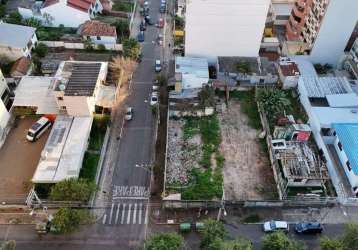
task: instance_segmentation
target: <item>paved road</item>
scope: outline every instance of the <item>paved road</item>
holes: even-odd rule
[[[98,223],[109,227],[119,227],[116,229],[121,236],[123,244],[128,243],[128,248],[132,245],[140,245],[145,237],[145,233],[148,217],[148,204],[150,193],[151,166],[153,161],[153,156],[155,144],[155,120],[150,107],[150,96],[154,79],[155,79],[154,65],[155,59],[161,59],[162,48],[157,45],[153,42],[158,37],[159,29],[154,26],[148,26],[145,35],[145,40],[142,44],[142,61],[138,66],[133,76],[129,89],[129,94],[126,105],[133,107],[134,113],[133,120],[124,123],[112,179],[111,201],[103,216]],[[159,12],[160,0],[149,0],[150,12],[150,16],[155,23],[161,14]]]

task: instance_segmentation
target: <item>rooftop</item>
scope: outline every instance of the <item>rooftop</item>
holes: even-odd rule
[[[300,72],[296,63],[294,62],[290,62],[291,61],[287,62],[281,62],[279,65],[279,67],[281,71],[284,76],[296,76],[300,75]]]
[[[312,107],[312,110],[315,115],[323,128],[331,128],[333,123],[358,123],[358,109],[354,108],[341,108],[321,107]]]
[[[337,136],[342,144],[344,151],[346,154],[349,160],[352,169],[355,175],[358,175],[358,123],[349,124],[345,123],[337,123],[333,125],[333,126],[336,132]]]
[[[88,12],[89,8],[90,8],[91,4],[95,4],[96,2],[96,0],[67,0],[67,5],[69,6],[85,12]]]
[[[4,23],[0,21],[0,46],[6,46],[14,48],[21,48],[21,49],[25,48],[34,34],[36,29],[31,27],[19,25]]]
[[[55,89],[55,90],[60,91],[64,91],[65,96],[92,96],[96,87],[96,86],[99,81],[103,82],[106,80],[107,70],[107,63],[99,62],[91,62],[69,61],[65,61],[61,63],[55,77],[59,80]]]
[[[57,104],[53,92],[53,87],[55,83],[55,78],[51,77],[29,76],[25,76],[21,78],[21,79],[15,91],[15,97],[13,105],[14,107],[19,106],[33,107],[37,107],[36,114],[58,114],[58,109]]]
[[[209,78],[208,64],[207,60],[203,58],[185,57],[176,57],[175,62],[176,63],[175,67],[175,71],[176,73],[189,74],[193,74],[197,76],[195,77]]]
[[[116,27],[109,25],[109,24],[98,21],[86,21],[85,23],[80,26],[79,30],[81,35],[84,36],[110,36],[115,37],[117,36],[116,31]]]
[[[65,179],[74,178],[78,178],[82,164],[83,159],[87,146],[87,144],[92,124],[93,117],[82,117],[58,116],[53,126],[45,147],[41,153],[41,157],[35,173],[32,180],[35,183],[55,183]]]
[[[303,83],[307,92],[308,97],[313,98],[323,98],[327,96],[328,95],[332,95],[352,93],[353,92],[347,79],[343,77],[308,77],[304,76],[299,79],[303,82]]]
[[[248,74],[252,74],[254,73],[258,75],[277,74],[277,71],[274,63],[269,61],[267,58],[261,57],[218,57],[219,72],[237,73],[241,73],[238,68],[240,64],[246,64],[248,67]]]

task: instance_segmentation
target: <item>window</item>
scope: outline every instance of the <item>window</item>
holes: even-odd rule
[[[63,97],[57,97],[58,100],[62,101],[63,99]]]
[[[99,36],[97,36],[97,40],[101,40],[101,37]]]
[[[86,39],[89,40],[90,40],[90,36],[87,36]]]
[[[349,160],[348,162],[347,160],[346,165],[349,171],[351,171],[351,168]]]
[[[341,152],[343,149],[341,142],[339,140],[338,144],[337,144]]]
[[[66,110],[66,106],[61,106],[60,109],[62,110]]]

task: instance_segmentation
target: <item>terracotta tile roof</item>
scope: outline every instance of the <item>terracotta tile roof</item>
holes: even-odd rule
[[[59,2],[59,0],[45,0],[45,3],[44,1],[43,6],[44,8],[55,4]]]
[[[10,74],[12,77],[15,72],[18,73],[25,75],[26,75],[27,72],[31,64],[31,60],[25,57],[21,57],[21,58],[17,60],[14,64],[11,69]],[[17,75],[19,74],[14,74]]]
[[[116,37],[117,36],[115,27],[108,24],[97,21],[86,21],[85,23],[80,26],[80,34],[83,36],[114,36]]]
[[[92,3],[95,4],[96,2],[96,0],[67,0],[67,5],[69,6],[85,12],[89,12],[88,11]]]
[[[283,75],[286,76],[296,76],[300,74],[300,72],[297,65],[294,62],[290,62],[285,64],[280,64],[279,66]]]

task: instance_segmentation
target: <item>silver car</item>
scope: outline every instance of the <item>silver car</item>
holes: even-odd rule
[[[125,120],[126,120],[128,121],[133,119],[133,109],[132,107],[128,107],[126,110],[125,116]]]

